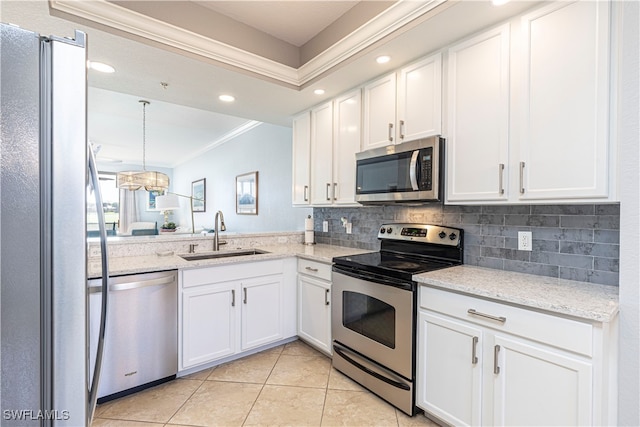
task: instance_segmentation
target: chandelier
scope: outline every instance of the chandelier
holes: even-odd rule
[[[140,100],[143,106],[143,171],[125,171],[117,173],[117,184],[118,188],[133,191],[143,188],[147,191],[152,192],[162,192],[168,189],[169,185],[169,177],[165,174],[158,171],[146,171],[146,107],[151,102],[144,100]]]

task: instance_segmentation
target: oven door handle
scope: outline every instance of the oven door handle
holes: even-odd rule
[[[334,344],[333,346],[333,350],[348,362],[357,368],[374,377],[386,383],[398,388],[405,390],[411,390],[410,386],[406,384],[401,382],[395,381],[376,372],[368,368],[347,356],[343,351]]]
[[[348,276],[361,280],[394,287],[405,290],[413,290],[412,284],[406,281],[386,279],[376,275],[370,275],[361,273],[363,272],[357,271],[349,270],[338,267],[334,265],[333,270],[336,273],[342,274]]]

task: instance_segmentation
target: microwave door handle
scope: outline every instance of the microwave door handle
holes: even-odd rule
[[[418,172],[418,164],[419,150],[415,150],[412,154],[410,165],[409,170],[410,168],[410,180],[412,188],[415,191],[419,190],[417,178]]]

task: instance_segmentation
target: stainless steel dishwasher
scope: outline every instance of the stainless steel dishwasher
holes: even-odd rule
[[[109,301],[102,370],[98,392],[98,402],[101,403],[174,378],[177,372],[177,271],[172,271],[111,277],[109,281]],[[91,279],[89,284],[90,330],[90,355],[94,355],[99,330],[101,295],[101,279]],[[91,357],[90,368],[94,368],[95,358]]]

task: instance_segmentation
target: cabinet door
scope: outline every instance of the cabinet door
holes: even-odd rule
[[[339,98],[335,102],[334,137],[333,163],[334,197],[335,204],[355,204],[355,190],[356,166],[355,154],[360,151],[361,143],[361,93],[359,89]]]
[[[430,136],[441,134],[442,68],[442,55],[439,53],[402,69],[399,74],[397,101],[397,136],[399,142],[409,141]]]
[[[331,330],[330,283],[302,275],[298,276],[298,335],[314,346],[327,354],[331,354]]]
[[[201,286],[184,290],[182,297],[182,342],[180,347],[182,352],[182,369],[184,369],[234,354],[237,350],[237,338],[238,334],[237,323],[237,312],[236,307],[239,303],[239,297],[235,283],[230,282],[208,286]]]
[[[311,205],[329,205],[333,203],[333,179],[332,175],[333,141],[333,105],[331,101],[316,108],[311,111]]]
[[[385,146],[396,143],[395,138],[396,104],[396,74],[393,73],[367,85],[364,88],[364,105],[363,144],[362,149],[365,150]]]
[[[592,364],[557,351],[549,350],[531,342],[521,341],[505,336],[496,336],[493,352],[499,371],[494,368],[494,404],[493,425],[557,425],[592,425]]]
[[[242,292],[242,351],[246,350],[283,339],[283,320],[282,305],[283,275],[272,275],[241,282]]]
[[[482,373],[481,368],[483,334],[481,330],[466,323],[445,318],[421,310],[419,314],[418,337],[417,398],[417,406],[453,425],[481,425],[481,413]]]
[[[292,162],[293,166],[292,177],[293,182],[292,189],[292,201],[293,205],[308,205],[310,202],[309,192],[310,180],[310,164],[311,120],[310,113],[307,112],[293,119],[293,157]]]
[[[542,199],[604,198],[608,196],[609,160],[608,122],[609,100],[609,2],[579,1],[575,2],[556,2],[523,17],[522,100],[520,198],[524,200]]]
[[[447,159],[447,201],[474,201],[507,200],[506,182],[508,175],[509,99],[509,25],[506,24],[449,48],[448,93],[448,137],[446,145]]]

